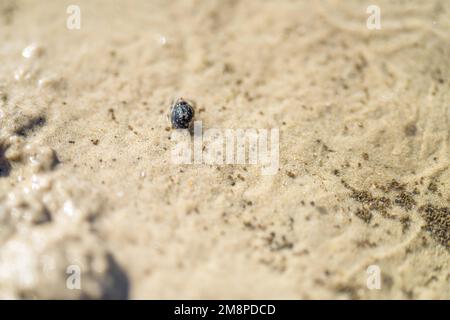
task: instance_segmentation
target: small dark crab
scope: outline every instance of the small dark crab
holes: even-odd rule
[[[174,101],[170,109],[170,121],[172,125],[172,128],[177,129],[189,129],[192,125],[195,114],[194,108],[195,104],[191,101],[186,100],[182,98],[179,98]]]

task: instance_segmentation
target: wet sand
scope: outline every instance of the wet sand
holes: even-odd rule
[[[379,299],[450,299],[450,226],[450,40],[450,3],[446,1],[381,2],[381,30],[369,30],[366,26],[368,2],[360,1],[79,1],[82,28],[73,31],[66,27],[68,1],[0,1],[0,298],[111,298],[194,299],[198,298]],[[171,101],[180,96],[196,101],[196,117],[207,128],[279,128],[279,173],[263,176],[258,165],[177,165],[171,162],[171,133],[166,117]],[[381,272],[381,290],[367,288],[367,267],[376,265]],[[81,289],[68,289],[68,266],[80,267]]]

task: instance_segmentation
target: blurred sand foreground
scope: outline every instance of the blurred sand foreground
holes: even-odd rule
[[[366,9],[373,2],[355,1],[56,1],[0,1],[0,298],[389,298],[450,298],[450,172],[449,168],[450,128],[450,1],[376,1],[381,10],[381,30],[368,30]],[[171,162],[172,141],[165,115],[173,98],[182,96],[197,102],[197,117],[206,128],[280,128],[279,173],[265,176],[256,165],[176,165]],[[81,29],[67,29],[67,6],[76,3],[81,10]],[[380,270],[380,290],[369,290],[367,280]]]

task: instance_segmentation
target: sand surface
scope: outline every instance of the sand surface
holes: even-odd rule
[[[366,8],[372,1],[163,1],[1,1],[0,11],[0,298],[278,298],[301,299],[399,298],[403,299],[450,298],[450,1],[376,1],[381,9],[381,30],[368,30]],[[265,176],[257,165],[178,165],[171,163],[172,140],[166,117],[172,99],[182,96],[196,101],[197,115],[206,128],[280,128],[279,173]],[[67,29],[67,6],[76,2],[81,10],[81,29]],[[381,269],[381,290],[368,290],[366,269],[373,264]],[[67,289],[68,266],[81,268],[81,289]]]

